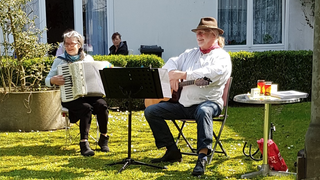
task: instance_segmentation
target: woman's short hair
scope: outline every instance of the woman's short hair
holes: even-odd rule
[[[115,32],[114,34],[113,32],[112,39],[113,40],[117,37],[115,36],[119,36],[119,39],[121,39],[121,35],[117,32]]]
[[[85,57],[85,52],[83,50],[84,41],[84,37],[79,33],[76,31],[73,30],[64,34],[63,35],[63,40],[64,42],[66,38],[76,38],[80,46],[78,53],[80,54],[80,60],[83,60]]]
[[[84,43],[84,38],[81,34],[76,31],[73,30],[68,32],[64,34],[63,33],[63,38],[65,41],[65,38],[76,38],[80,45],[80,47],[83,47]]]

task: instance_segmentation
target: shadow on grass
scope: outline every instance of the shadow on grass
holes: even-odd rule
[[[42,170],[31,170],[24,168],[25,169],[11,170],[13,171],[4,172],[0,173],[0,176],[11,177],[15,179],[47,179],[58,178],[63,177],[63,179],[70,179],[83,177],[87,176],[85,174],[81,173],[72,172],[64,170],[54,172],[50,170],[46,171]]]
[[[31,146],[21,145],[17,145],[19,146],[9,147],[2,147],[0,152],[0,156],[37,156],[41,157],[53,155],[56,156],[61,156],[72,155],[76,153],[74,150],[69,150],[63,149],[66,147],[64,146],[59,145],[57,146],[39,145]]]

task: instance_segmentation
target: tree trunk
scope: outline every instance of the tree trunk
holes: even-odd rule
[[[315,1],[315,14],[314,19],[315,17],[314,30],[314,37],[313,60],[312,84],[311,111],[311,121],[305,137],[306,168],[306,179],[320,179],[320,168],[319,170],[320,164],[320,109],[319,111],[320,105],[320,65],[319,61],[320,55],[320,1]]]

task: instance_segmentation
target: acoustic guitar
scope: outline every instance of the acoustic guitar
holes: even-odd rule
[[[181,91],[184,86],[194,85],[201,86],[205,86],[209,85],[212,81],[208,78],[206,77],[202,77],[204,78],[199,78],[195,80],[191,80],[179,82],[179,86],[178,91],[171,90],[172,94],[172,98],[165,98],[149,99],[145,99],[145,107],[147,107],[151,105],[156,104],[162,101],[167,101],[175,103],[177,103],[180,97]]]

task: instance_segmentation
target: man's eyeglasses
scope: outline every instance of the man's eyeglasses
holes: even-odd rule
[[[73,47],[77,45],[79,43],[64,43],[64,46],[67,47]]]

